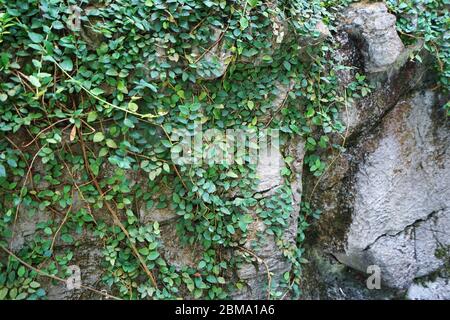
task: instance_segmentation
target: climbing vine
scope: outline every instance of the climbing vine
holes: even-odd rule
[[[434,57],[435,63],[435,67],[439,76],[439,82],[441,87],[444,92],[448,92],[450,85],[450,54],[449,35],[450,17],[448,7],[450,3],[448,0],[429,0],[425,1],[417,0],[386,0],[388,6],[397,17],[397,28],[401,35],[403,42],[407,44],[416,43],[421,43],[420,47],[413,57],[422,63],[422,58],[419,53],[421,49],[424,49]],[[444,106],[446,109],[449,116],[450,114],[450,102]]]
[[[273,236],[282,253],[294,266],[281,280],[268,282],[268,298],[284,298],[287,293],[300,296],[299,281],[301,274],[303,232],[308,226],[306,217],[316,215],[307,204],[302,204],[297,243],[288,243],[283,238],[292,210],[292,191],[288,186],[294,175],[290,168],[292,157],[284,155],[286,166],[282,173],[286,182],[268,199],[254,191],[258,181],[255,165],[245,159],[232,164],[176,164],[170,156],[181,147],[172,137],[177,129],[195,129],[200,123],[204,129],[281,129],[282,150],[292,138],[301,137],[306,141],[305,166],[318,177],[324,172],[327,160],[318,151],[335,147],[328,136],[345,131],[338,114],[348,99],[367,95],[371,90],[359,73],[347,88],[340,88],[335,70],[341,67],[333,54],[338,44],[316,31],[319,21],[333,31],[337,10],[351,1],[334,0],[318,1],[130,0],[100,1],[48,0],[0,0],[0,299],[45,299],[48,282],[64,281],[70,273],[68,267],[76,259],[77,249],[86,243],[103,258],[103,272],[96,288],[82,287],[109,298],[140,299],[172,299],[182,297],[224,299],[246,286],[234,271],[242,264],[261,260],[252,250],[244,248],[252,225],[258,219],[267,227],[253,240]],[[176,234],[181,246],[195,248],[196,259],[193,264],[178,266],[166,257],[162,236],[170,230],[157,220],[146,221],[145,213],[166,209],[176,213]],[[17,241],[18,225],[27,219],[34,226],[23,242]],[[448,51],[435,49],[441,60],[448,62]],[[281,103],[274,109],[274,104],[281,94],[287,88]],[[446,63],[441,83],[447,83],[448,72]],[[446,42],[428,42],[432,51],[435,43],[444,48]],[[255,248],[264,244],[256,241]]]

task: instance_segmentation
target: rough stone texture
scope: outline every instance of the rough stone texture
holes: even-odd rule
[[[168,223],[173,222],[179,217],[173,209],[169,207],[161,208],[157,208],[156,204],[159,200],[159,196],[163,195],[170,199],[171,195],[171,190],[161,190],[160,195],[151,199],[154,200],[154,205],[149,209],[145,203],[143,203],[139,211],[139,219],[142,224],[152,223],[152,222],[156,221],[160,223]]]
[[[51,217],[48,213],[44,211],[38,211],[31,213],[26,207],[19,210],[18,217],[14,229],[14,236],[11,241],[10,248],[14,251],[20,250],[33,236],[37,230],[37,224],[42,222],[46,222]]]
[[[369,264],[377,264],[383,267],[385,275],[384,279],[391,287],[407,288],[415,277],[431,272],[437,267],[434,257],[434,251],[428,251],[425,239],[437,237],[435,242],[450,244],[450,236],[443,236],[432,228],[426,228],[421,222],[427,223],[433,213],[443,211],[438,217],[442,225],[449,222],[450,190],[448,183],[450,176],[449,136],[445,128],[435,128],[432,119],[432,112],[436,97],[430,90],[416,96],[410,101],[400,103],[384,121],[376,149],[368,155],[356,174],[356,183],[354,187],[356,191],[351,224],[347,236],[346,257],[342,259],[354,267],[364,270]],[[419,230],[419,239],[413,234],[416,226]],[[425,266],[425,270],[421,270],[421,266]]]
[[[319,180],[307,175],[303,182],[306,189],[305,195],[315,206],[323,211],[321,218],[306,235],[312,252],[320,252],[311,258],[311,266],[305,268],[304,290],[308,298],[359,299],[402,296],[385,290],[388,286],[403,290],[409,287],[414,279],[432,274],[442,267],[444,261],[435,257],[436,249],[450,242],[450,238],[446,230],[449,226],[449,177],[448,173],[449,157],[449,129],[440,107],[445,98],[439,100],[437,93],[420,89],[434,86],[434,73],[430,71],[430,59],[426,54],[423,65],[407,61],[408,54],[417,47],[404,48],[395,30],[395,18],[387,12],[385,5],[381,3],[357,3],[343,13],[343,22],[336,35],[336,40],[342,44],[336,55],[341,62],[349,68],[337,72],[343,88],[348,85],[356,72],[363,73],[376,82],[382,83],[369,96],[349,103],[340,117],[347,126],[345,152],[331,155],[335,165]],[[382,270],[383,292],[366,292],[365,283],[367,266],[378,264]],[[344,271],[348,265],[362,274],[349,277]],[[336,277],[340,281],[330,280],[328,273],[334,274],[337,265],[341,267]],[[321,283],[320,290],[307,283]],[[313,269],[318,264],[322,266],[322,271]],[[334,142],[341,144],[342,140],[336,138]],[[324,259],[334,262],[324,264]]]
[[[80,268],[81,274],[81,284],[102,291],[102,287],[106,289],[106,287],[101,280],[102,273],[98,271],[102,269],[101,265],[104,260],[101,250],[102,246],[100,243],[84,239],[83,245],[78,247],[72,247],[70,248],[74,253],[73,261],[68,265],[74,265]],[[105,299],[104,295],[89,290],[84,287],[77,289],[68,289],[66,283],[58,282],[51,283],[51,279],[43,282],[43,286],[46,290],[48,299],[53,300],[68,300],[91,299]],[[58,247],[57,252],[63,253],[65,248],[63,247]],[[104,293],[109,292],[105,290]]]
[[[447,231],[450,226],[450,188],[448,184],[450,177],[449,164],[450,138],[448,125],[439,108],[442,102],[434,91],[426,90],[416,94],[411,98],[400,102],[384,116],[373,132],[365,135],[338,160],[334,170],[324,180],[324,193],[317,196],[323,205],[324,214],[315,230],[317,243],[335,256],[341,263],[365,273],[369,265],[378,265],[381,269],[383,285],[399,289],[408,289],[412,284],[414,279],[431,274],[443,266],[444,261],[436,258],[435,253],[438,248],[450,245],[450,235]]]
[[[422,284],[413,284],[409,289],[407,294],[407,298],[411,300],[450,300],[450,283],[449,279],[438,278],[434,281],[430,281]]]
[[[241,253],[253,258],[256,262],[243,264],[238,270],[237,274],[238,278],[246,282],[246,286],[240,292],[236,292],[233,296],[234,299],[268,299],[268,287],[269,281],[268,272],[271,272],[271,285],[276,287],[282,278],[284,273],[291,269],[291,263],[284,255],[273,235],[264,234],[264,239],[257,239],[257,233],[263,233],[266,228],[265,224],[259,219],[255,213],[252,213],[255,222],[249,226],[248,231],[249,236]],[[295,245],[298,219],[302,190],[301,180],[302,176],[302,166],[304,154],[304,141],[299,139],[295,139],[288,145],[288,152],[297,158],[291,168],[295,174],[295,177],[291,183],[293,209],[288,223],[289,227],[284,231],[283,240],[290,245]],[[272,154],[269,158],[264,152],[263,157],[259,158],[259,163],[257,169],[257,173],[261,179],[258,188],[259,192],[263,192],[263,197],[267,197],[272,196],[275,192],[284,182],[280,172],[283,166],[281,151],[272,150]],[[253,247],[256,242],[257,244],[256,248]]]
[[[194,268],[197,266],[201,258],[202,252],[201,246],[197,245],[189,246],[182,244],[176,232],[175,224],[166,224],[161,227],[161,236],[162,254],[165,259],[170,265],[174,266],[177,270],[181,270],[181,268],[186,266]]]
[[[281,175],[280,171],[283,167],[283,159],[280,151],[275,148],[269,148],[269,150],[263,150],[258,158],[257,172],[256,173],[259,180],[256,192],[262,192],[271,190],[283,184],[283,179]]]
[[[423,58],[423,63],[409,61],[410,54],[420,49],[420,42],[402,49],[392,65],[385,65],[384,71],[376,72],[367,69],[367,62],[370,57],[364,44],[363,33],[355,33],[355,26],[348,21],[367,19],[367,12],[373,12],[377,7],[381,14],[392,16],[385,12],[385,5],[381,3],[370,4],[358,3],[350,7],[351,14],[344,13],[334,38],[341,45],[336,52],[337,59],[345,68],[336,71],[343,91],[354,79],[356,73],[363,74],[368,77],[376,88],[372,94],[360,99],[348,101],[347,106],[342,113],[342,122],[347,126],[347,139],[352,140],[362,132],[366,132],[376,125],[383,115],[395,106],[401,97],[424,86],[428,83],[433,83],[435,75],[429,68],[432,63],[432,57],[423,49],[420,53]],[[368,33],[374,42],[384,43],[386,35],[381,32]],[[384,49],[390,49],[390,44],[383,44],[377,48],[384,54]],[[396,42],[400,40],[397,36],[391,36]],[[390,32],[395,32],[395,24]],[[374,53],[374,58],[378,59],[378,55]],[[363,28],[358,26],[357,30]]]
[[[315,35],[314,37],[304,37],[300,38],[299,43],[302,47],[314,46],[318,45],[324,41],[327,39],[325,38],[331,37],[331,33],[326,24],[322,21],[318,21],[316,24],[314,29]]]
[[[327,299],[336,300],[379,300],[400,298],[395,290],[383,286],[378,290],[369,290],[366,285],[366,280],[369,275],[351,268],[339,262],[331,255],[312,247],[307,247],[305,253],[305,257],[309,262],[303,265],[301,283],[303,294],[301,300],[308,300]]]
[[[167,208],[159,209],[154,207],[148,210],[143,207],[140,211],[139,214],[140,218],[140,222],[144,224],[154,221],[163,222],[167,222],[175,219],[179,217],[174,211],[169,208]]]
[[[349,33],[361,41],[362,51],[365,63],[365,71],[369,74],[385,74],[389,75],[396,67],[396,63],[404,50],[404,46],[397,33],[395,25],[396,21],[396,17],[388,12],[386,5],[381,2],[377,3],[358,3],[351,5],[349,9],[344,12],[345,22],[345,26]]]

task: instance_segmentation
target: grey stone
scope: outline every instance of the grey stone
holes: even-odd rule
[[[257,216],[254,211],[250,213],[254,216],[254,221],[248,228],[248,232],[249,236],[244,245],[244,250],[238,250],[237,252],[253,259],[254,263],[245,263],[238,269],[237,274],[238,278],[245,281],[246,285],[242,290],[233,294],[233,299],[265,299],[269,298],[268,291],[269,282],[271,287],[277,289],[284,273],[291,270],[291,263],[280,246],[282,245],[273,235],[265,234],[266,226]],[[296,159],[291,165],[294,176],[290,184],[292,192],[292,211],[288,223],[288,227],[283,231],[282,240],[284,246],[292,247],[296,246],[297,227],[302,191],[302,187],[301,183],[304,152],[304,141],[299,138],[291,140],[287,147],[288,153]],[[277,189],[286,182],[283,178],[280,173],[282,167],[282,154],[278,151],[262,158],[258,166],[258,173],[261,178],[258,190],[263,193],[263,197],[267,197],[272,196]],[[257,233],[264,234],[262,239],[258,238]]]
[[[79,289],[68,289],[66,282],[54,282],[53,285],[51,280],[43,278],[43,287],[47,292],[48,299],[53,300],[57,300],[100,299],[105,298],[105,296],[97,292],[87,289],[87,287],[92,288],[104,293],[108,293],[106,286],[101,283],[102,269],[101,265],[104,260],[102,252],[100,248],[102,247],[101,243],[95,242],[85,237],[81,246],[70,248],[74,253],[73,259],[69,262],[68,266],[75,266],[79,268],[81,272],[80,277],[82,287]],[[63,253],[66,249],[64,246],[55,248],[57,253]]]
[[[450,300],[450,283],[449,279],[437,278],[436,280],[427,282],[422,284],[413,284],[409,289],[407,293],[407,298],[411,300]]]
[[[383,280],[388,286],[401,289],[407,289],[415,278],[423,276],[435,271],[443,265],[434,255],[438,245],[450,245],[450,236],[446,231],[450,226],[449,216],[450,190],[448,183],[450,179],[449,132],[445,125],[437,124],[433,114],[437,100],[436,94],[431,91],[425,91],[415,95],[412,99],[399,103],[383,120],[379,128],[379,134],[367,137],[365,142],[357,148],[366,155],[354,175],[351,222],[346,233],[345,250],[335,254],[341,262],[364,272],[369,265],[378,265],[382,268]]]
[[[142,207],[139,212],[140,222],[144,224],[149,223],[153,221],[163,222],[167,222],[175,219],[179,217],[172,209],[168,208],[158,209],[159,208],[144,209],[144,207]]]
[[[257,176],[259,179],[259,183],[256,192],[261,192],[270,190],[278,186],[282,185],[283,179],[281,175],[281,170],[283,167],[283,159],[281,154],[279,150],[275,148],[269,148],[269,150],[261,152],[258,158],[257,172]]]
[[[187,245],[182,243],[179,238],[177,234],[175,226],[172,224],[165,224],[160,227],[161,231],[161,243],[162,249],[161,251],[164,258],[170,265],[174,266],[177,270],[181,270],[183,267],[187,267],[196,268],[199,261],[203,252],[201,246],[197,244],[193,245]]]
[[[318,45],[327,39],[327,38],[332,36],[332,35],[329,29],[326,24],[322,21],[318,21],[315,25],[314,30],[315,36],[304,36],[299,38],[299,42],[300,46],[305,47],[309,47]]]
[[[396,17],[388,12],[386,5],[381,2],[376,3],[357,3],[352,5],[343,13],[345,28],[350,34],[360,40],[362,44],[362,53],[364,57],[365,65],[365,71],[369,74],[382,74],[382,78],[393,73],[398,67],[398,60],[402,58],[402,54],[405,48],[396,30]]]
[[[39,223],[46,222],[51,217],[49,213],[44,211],[38,210],[31,212],[29,209],[22,205],[22,208],[19,210],[17,220],[13,227],[14,235],[10,243],[10,248],[14,251],[19,250],[26,245],[28,241],[32,239],[37,230],[37,226]]]

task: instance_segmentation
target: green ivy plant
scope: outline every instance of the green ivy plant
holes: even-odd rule
[[[436,70],[439,77],[439,83],[443,92],[448,92],[450,85],[450,46],[449,42],[450,36],[448,31],[450,23],[450,16],[448,8],[450,3],[448,0],[428,0],[424,1],[418,0],[387,0],[386,2],[389,8],[397,17],[397,28],[403,40],[406,44],[421,42],[423,48],[434,57]],[[422,63],[422,58],[419,53],[422,48],[412,56]],[[450,104],[446,103],[444,106],[450,116]]]

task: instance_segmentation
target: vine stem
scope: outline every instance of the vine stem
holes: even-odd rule
[[[342,151],[340,149],[337,155],[336,155],[327,167],[322,175],[317,180],[308,198],[308,202],[310,202],[319,184],[322,180],[322,179],[328,172],[334,164],[338,158],[342,155]],[[344,90],[344,103],[347,121],[346,131],[343,137],[343,141],[341,145],[341,149],[345,147],[346,141],[348,137],[349,133],[349,116],[347,102],[347,93],[345,88]]]
[[[130,235],[123,224],[121,222],[117,214],[108,201],[104,201],[106,206],[108,210],[112,216],[114,221],[119,227],[125,235],[130,243],[131,248],[134,254],[138,259],[145,273],[147,274],[155,288],[158,289],[158,286],[154,276],[147,266],[144,260],[133,243]],[[80,145],[83,155],[84,162],[86,170],[91,177],[93,183],[95,187],[100,195],[104,194],[95,176],[90,168],[87,155],[86,148],[84,143],[82,134],[81,129],[77,129],[79,135],[80,141]]]
[[[38,133],[31,141],[24,145],[21,146],[24,148],[25,148],[29,146],[37,140],[39,136],[59,123],[71,120],[68,118],[64,119],[62,119],[55,122],[45,128]]]
[[[50,247],[50,251],[53,252],[54,245],[56,241],[58,234],[66,222],[69,216],[69,214],[72,209],[73,204],[73,200],[74,192],[72,188],[71,199],[72,197],[72,202],[69,207],[67,211],[63,220],[58,228],[55,233]]]
[[[70,82],[72,82],[79,86],[80,88],[95,99],[104,104],[114,109],[116,109],[136,116],[145,119],[152,118],[156,118],[163,115],[167,114],[167,112],[164,114],[160,114],[156,115],[152,114],[141,114],[137,112],[126,109],[115,105],[107,101],[95,94],[85,87],[79,81],[75,79],[67,72],[62,68],[57,61],[53,59],[53,61],[58,68],[70,79]]]
[[[28,268],[36,272],[42,276],[65,283],[67,283],[67,280],[47,273],[29,264],[17,256],[11,251],[4,247],[5,246],[0,245],[0,248],[6,252],[10,257],[12,257]],[[115,296],[109,294],[103,291],[98,290],[92,287],[81,284],[81,287],[85,289],[96,293],[104,296],[108,298],[111,298],[117,300],[123,300]]]
[[[270,274],[270,270],[265,260],[256,255],[255,253],[250,250],[240,246],[238,248],[243,251],[251,255],[255,258],[258,260],[256,261],[262,262],[265,267],[267,275],[268,280],[267,299],[270,300],[270,291],[272,279]]]
[[[20,206],[22,202],[22,193],[25,186],[28,180],[28,178],[31,173],[33,165],[38,155],[41,151],[43,148],[47,146],[47,144],[44,144],[34,155],[30,164],[27,171],[22,187],[20,190],[19,199],[19,201],[16,208],[15,216],[13,225],[11,238],[10,247],[11,248],[13,242],[12,239],[14,239],[15,229],[16,224],[18,219]]]

